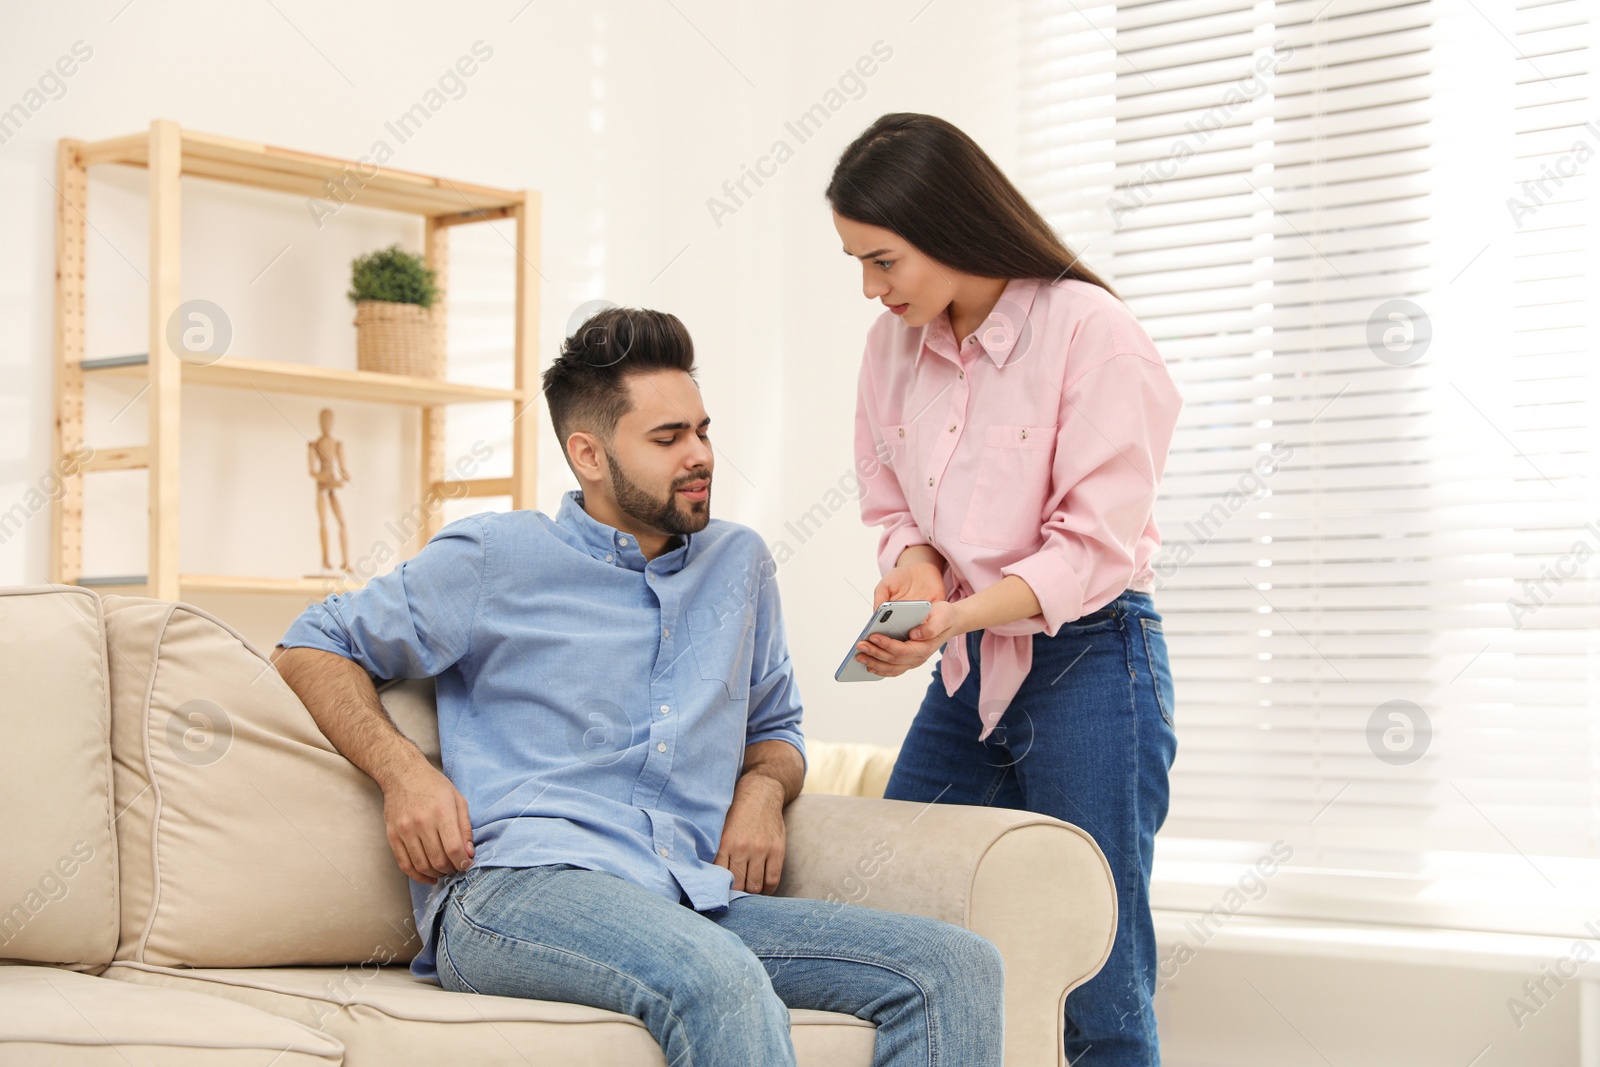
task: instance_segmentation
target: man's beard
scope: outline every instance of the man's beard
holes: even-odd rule
[[[621,512],[637,522],[668,534],[677,535],[691,534],[703,530],[709,522],[710,493],[709,488],[710,472],[699,472],[682,480],[678,485],[704,480],[709,483],[705,501],[690,502],[687,514],[679,509],[675,484],[670,490],[666,501],[659,500],[627,477],[616,457],[607,453],[611,484],[618,508]]]

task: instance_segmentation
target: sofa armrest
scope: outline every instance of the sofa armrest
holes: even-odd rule
[[[804,793],[786,809],[788,847],[779,895],[839,901],[944,920],[984,935],[998,947],[1004,960],[1006,1013],[1005,1062],[1009,1065],[1065,1064],[1062,1036],[1064,997],[1099,971],[1109,954],[1117,920],[1113,879],[1102,852],[1085,830],[1049,817],[1014,809],[939,804],[927,805],[879,799]]]

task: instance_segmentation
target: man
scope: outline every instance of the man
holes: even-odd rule
[[[382,787],[388,840],[411,885],[422,949],[411,970],[452,990],[583,1003],[641,1018],[672,1063],[771,1067],[793,1063],[788,1007],[848,1012],[878,1025],[874,1063],[883,1067],[982,1067],[1001,1063],[1001,961],[989,941],[950,924],[859,907],[775,896],[784,857],[783,807],[799,793],[805,771],[800,704],[784,634],[773,559],[754,530],[709,517],[714,460],[687,332],[672,314],[613,307],[587,320],[542,378],[552,424],[582,490],[567,493],[555,519],[533,510],[480,514],[448,524],[413,558],[360,590],[313,605],[287,630],[273,661],[334,745]],[[369,677],[435,677],[444,773],[437,772],[384,714]]]

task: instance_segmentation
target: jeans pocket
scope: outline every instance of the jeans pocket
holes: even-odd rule
[[[453,898],[459,902],[465,902],[471,894],[472,887],[493,867],[472,865],[458,875],[448,891],[448,896]]]
[[[488,915],[495,899],[508,887],[516,883],[515,875],[525,869],[499,866],[475,867],[465,871],[457,899],[461,912],[474,919]]]
[[[525,867],[494,866],[482,868],[470,868],[465,874],[477,876],[465,880],[458,902],[462,912],[471,920],[492,926],[500,897],[515,891],[507,906],[516,911],[522,902],[517,898],[525,898],[544,882],[561,871],[585,869],[574,864],[559,862]]]
[[[1174,691],[1161,619],[1141,616],[1139,621],[1147,658],[1147,665],[1161,715],[1169,728],[1175,728],[1172,710]]]
[[[1086,636],[1090,634],[1116,630],[1120,625],[1118,608],[1112,603],[1064,624],[1058,629],[1058,635],[1070,633],[1076,636]]]

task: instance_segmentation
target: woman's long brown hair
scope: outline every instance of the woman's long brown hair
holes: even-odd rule
[[[1100,286],[1115,297],[1117,292],[1079,259],[980,147],[963,131],[941,118],[917,113],[892,113],[881,116],[842,152],[824,196],[839,216],[892,231],[935,260],[967,274],[989,278],[1077,279]]]

